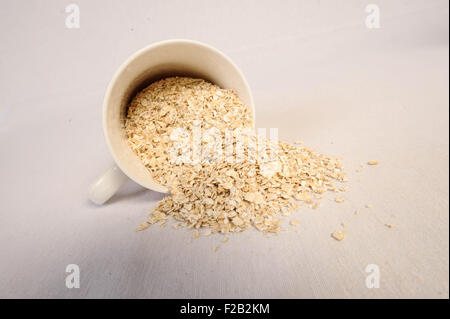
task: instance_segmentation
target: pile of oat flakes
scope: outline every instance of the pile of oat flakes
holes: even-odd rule
[[[175,225],[198,229],[204,227],[209,228],[212,233],[219,232],[223,233],[238,232],[254,227],[263,232],[278,232],[280,228],[279,214],[288,215],[299,206],[298,202],[316,209],[325,191],[339,192],[346,189],[335,184],[346,181],[339,159],[317,153],[299,144],[293,145],[282,142],[276,142],[257,136],[253,131],[253,117],[251,108],[244,104],[233,90],[226,90],[203,80],[184,77],[172,77],[155,82],[137,94],[130,103],[125,124],[129,145],[150,171],[155,181],[169,188],[171,195],[160,201],[147,220],[139,226],[137,230],[143,230],[155,223],[166,224],[168,216],[172,216],[179,222]],[[214,160],[213,154],[202,155],[198,161],[174,161],[172,151],[183,153],[187,149],[177,149],[175,134],[180,128],[187,132],[216,130],[224,137],[221,144],[207,135],[201,138],[201,149],[191,148],[190,158],[193,159],[196,153],[213,145],[215,154],[219,145],[223,158]],[[237,151],[238,140],[245,141],[243,153]],[[193,140],[196,134],[192,135],[186,138]]]

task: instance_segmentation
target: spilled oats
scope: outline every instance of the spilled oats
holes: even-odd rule
[[[278,214],[287,215],[298,208],[297,201],[302,201],[316,209],[322,194],[328,191],[342,192],[334,183],[347,181],[339,159],[318,153],[299,144],[293,145],[260,137],[253,132],[252,110],[240,100],[235,91],[221,88],[201,79],[182,77],[172,77],[155,82],[138,93],[129,104],[125,125],[129,145],[150,172],[154,180],[169,188],[171,195],[160,201],[147,220],[136,230],[142,230],[155,223],[165,223],[169,215],[179,221],[178,225],[196,229],[207,228],[213,233],[241,232],[252,227],[264,232],[277,232],[281,229]],[[192,142],[190,147],[179,147],[180,138]],[[195,147],[196,132],[201,132],[199,147]],[[246,141],[243,152],[238,152],[239,141]],[[204,133],[214,130],[219,134],[212,136]]]

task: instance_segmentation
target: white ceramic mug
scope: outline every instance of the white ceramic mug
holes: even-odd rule
[[[128,102],[140,90],[157,80],[170,76],[187,76],[205,79],[223,88],[230,88],[235,90],[243,102],[252,108],[254,118],[254,105],[252,95],[248,84],[238,67],[225,55],[218,50],[208,45],[190,40],[169,40],[150,45],[140,50],[127,59],[116,72],[107,89],[104,100],[103,109],[103,124],[104,134],[109,148],[116,163],[93,183],[89,191],[89,197],[95,204],[102,204],[115,194],[122,184],[129,178],[146,188],[159,192],[168,193],[168,189],[154,181],[148,169],[143,165],[138,157],[128,146],[124,126]]]

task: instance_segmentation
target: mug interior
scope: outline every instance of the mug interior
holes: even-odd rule
[[[126,175],[142,186],[159,192],[168,193],[168,189],[154,181],[149,171],[129,147],[124,127],[128,104],[137,92],[156,81],[170,76],[186,76],[204,79],[223,88],[234,89],[238,94],[242,101],[251,107],[253,111],[253,124],[254,122],[254,108],[253,101],[249,87],[241,72],[226,56],[211,47],[197,42],[185,40],[171,40],[152,45],[139,51],[132,56],[120,67],[109,86],[105,98],[103,109],[103,126],[106,139],[112,154],[117,164]]]

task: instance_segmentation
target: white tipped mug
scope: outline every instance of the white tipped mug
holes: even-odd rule
[[[89,190],[89,198],[95,203],[101,205],[114,195],[125,181],[129,178],[146,188],[163,193],[168,193],[168,189],[154,181],[150,172],[128,145],[124,125],[128,104],[137,92],[157,80],[171,76],[187,76],[205,79],[225,89],[234,89],[242,101],[252,108],[254,118],[254,104],[251,92],[248,84],[240,70],[228,57],[218,50],[208,45],[199,42],[188,40],[168,40],[152,44],[138,51],[126,60],[116,72],[107,89],[103,105],[103,130],[110,151],[116,164],[110,168],[92,184]]]

